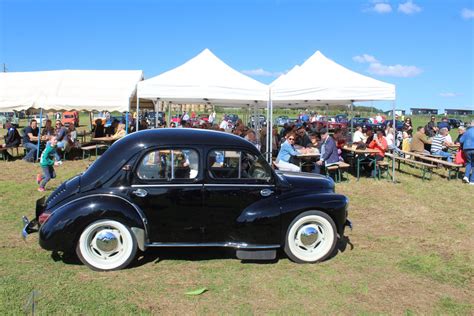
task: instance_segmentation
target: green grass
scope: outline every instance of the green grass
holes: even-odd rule
[[[397,173],[398,184],[364,178],[357,182],[352,176],[349,181],[337,185],[336,191],[350,198],[350,217],[354,224],[354,230],[346,233],[353,245],[326,262],[314,265],[297,265],[280,255],[278,262],[266,263],[241,263],[230,251],[210,249],[188,250],[153,250],[138,259],[132,267],[122,271],[103,273],[91,271],[73,258],[59,259],[39,247],[36,235],[31,235],[25,243],[20,239],[21,215],[32,216],[35,201],[43,195],[36,191],[35,174],[40,171],[38,166],[20,161],[1,162],[0,187],[0,315],[22,314],[32,291],[38,291],[36,310],[39,314],[129,315],[134,314],[235,314],[244,315],[261,314],[284,315],[302,314],[373,315],[377,314],[433,315],[473,315],[473,271],[474,261],[472,207],[474,188],[457,181],[446,181],[446,171],[438,170],[432,180],[423,182],[412,174],[419,174],[419,170],[403,168],[406,173]],[[67,161],[57,169],[58,178],[48,184],[48,194],[64,180],[84,170],[90,161]],[[188,291],[204,287],[209,290],[198,296],[184,295]]]

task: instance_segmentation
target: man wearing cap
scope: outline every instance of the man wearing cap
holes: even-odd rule
[[[315,166],[314,173],[322,173],[322,169],[331,165],[335,164],[339,162],[339,158],[335,140],[331,137],[330,137],[327,129],[321,129],[320,134],[321,132],[321,147],[320,154],[321,152],[320,160],[316,162]]]

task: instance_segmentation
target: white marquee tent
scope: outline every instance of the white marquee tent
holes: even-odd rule
[[[352,71],[336,63],[323,55],[319,50],[298,68],[291,71],[282,78],[277,78],[271,85],[271,94],[272,100],[275,105],[282,104],[292,104],[305,102],[331,104],[349,104],[353,101],[390,100],[395,100],[395,85],[383,82],[360,74]]]
[[[210,103],[235,106],[251,104],[256,102],[261,103],[266,105],[268,98],[268,87],[261,83],[237,71],[229,66],[213,54],[209,49],[205,49],[199,54],[182,65],[157,76],[143,81],[138,84],[137,92],[140,99],[158,100],[176,103]]]
[[[127,70],[123,71],[111,70],[59,70],[57,71],[18,72],[0,73],[0,112],[25,110],[31,108],[55,110],[118,111],[122,112],[129,111],[131,102],[136,93],[136,84],[143,79],[143,72],[139,70]]]

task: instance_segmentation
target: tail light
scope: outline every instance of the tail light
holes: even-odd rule
[[[39,215],[38,220],[38,222],[40,226],[44,224],[49,218],[51,215],[51,213],[49,212],[43,212],[43,213]]]

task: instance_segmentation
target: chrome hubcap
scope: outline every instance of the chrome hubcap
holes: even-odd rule
[[[300,238],[301,242],[304,246],[308,247],[314,244],[318,239],[318,231],[316,227],[310,226],[305,226],[300,232]]]
[[[110,252],[116,249],[117,249],[118,243],[118,239],[116,235],[111,231],[107,230],[104,230],[99,232],[96,236],[96,245],[99,250],[105,252]]]

